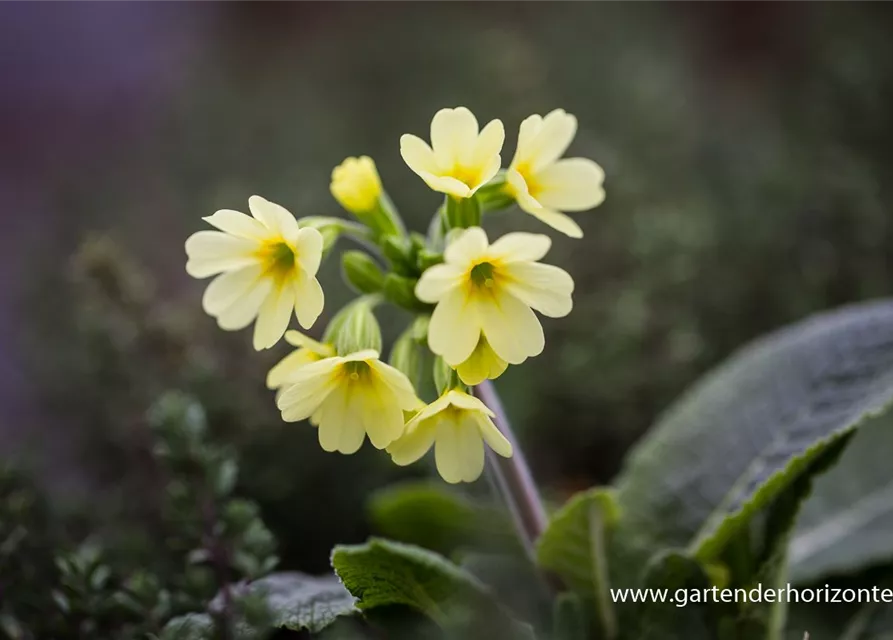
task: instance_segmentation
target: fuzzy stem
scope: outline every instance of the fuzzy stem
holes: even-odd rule
[[[495,388],[490,380],[486,380],[474,388],[474,392],[495,414],[495,424],[512,445],[514,455],[510,458],[503,458],[487,448],[488,468],[494,483],[512,514],[521,541],[530,557],[535,560],[535,543],[547,526],[547,516],[542,501],[523,453],[512,430]]]

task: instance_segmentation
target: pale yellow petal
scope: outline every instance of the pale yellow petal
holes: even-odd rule
[[[185,248],[188,258],[186,270],[193,277],[202,278],[226,271],[242,268],[257,262],[255,254],[258,248],[258,242],[216,231],[200,231],[187,238]]]
[[[307,365],[294,372],[291,385],[285,389],[277,399],[277,406],[282,413],[283,420],[287,422],[293,422],[306,419],[317,410],[329,394],[339,385],[341,358],[328,358]]]
[[[503,125],[500,120],[496,119],[488,123],[481,132],[476,141],[471,159],[471,165],[479,169],[480,175],[479,183],[475,185],[475,189],[487,183],[494,177],[501,167],[501,158],[500,153],[504,142],[505,134]]]
[[[305,329],[310,329],[321,314],[324,307],[325,298],[323,290],[317,279],[303,272],[298,275],[293,284],[294,296],[294,303],[293,307],[300,326]]]
[[[558,211],[542,208],[539,209],[525,210],[532,215],[549,226],[570,237],[579,239],[583,237],[583,232],[579,225],[571,218],[565,214]]]
[[[297,232],[296,247],[296,259],[304,273],[310,276],[316,276],[320,265],[323,247],[323,238],[321,234],[317,229],[310,227],[304,227]]]
[[[528,186],[524,178],[519,172],[514,169],[509,169],[506,173],[506,179],[510,193],[515,198],[518,205],[521,209],[529,213],[542,209],[542,205],[529,193]]]
[[[402,409],[393,390],[387,385],[373,378],[371,384],[362,385],[364,390],[358,396],[358,400],[362,405],[361,416],[365,430],[373,446],[378,449],[384,449],[403,435],[405,428]]]
[[[463,416],[459,421],[443,420],[439,423],[435,445],[435,458],[438,471],[447,483],[469,482],[476,480],[483,471],[484,461],[484,451],[482,439],[479,429],[470,416]]]
[[[408,134],[403,134],[400,139],[400,150],[401,156],[409,168],[414,172],[420,175],[423,173],[431,175],[437,175],[440,171],[433,151],[429,145],[420,138],[414,135]]]
[[[295,373],[302,367],[319,360],[318,356],[308,349],[302,348],[294,351],[286,356],[270,369],[267,375],[266,382],[266,386],[270,389],[275,389],[290,383]]]
[[[496,240],[490,247],[488,253],[494,260],[504,263],[511,263],[520,261],[533,262],[540,260],[546,255],[551,246],[551,240],[548,235],[519,232],[513,232],[505,235]]]
[[[465,198],[469,197],[473,194],[473,190],[467,185],[454,177],[448,176],[440,176],[424,173],[418,173],[432,190],[459,198]]]
[[[537,200],[546,208],[564,211],[584,211],[595,207],[602,203],[605,197],[603,186],[604,172],[598,164],[586,158],[572,158],[561,160],[539,172],[536,177],[539,188],[537,192]]]
[[[267,239],[270,235],[270,231],[260,222],[254,218],[238,211],[225,209],[219,210],[212,215],[202,218],[207,222],[218,229],[231,235],[244,238],[260,241]]]
[[[310,337],[295,330],[288,330],[285,335],[285,340],[290,344],[297,347],[303,347],[323,356],[330,356],[335,355],[335,351],[332,345],[319,342]]]
[[[274,286],[259,309],[254,331],[253,343],[256,350],[266,349],[276,344],[286,331],[295,302],[295,295],[293,289],[287,286]]]
[[[543,117],[537,114],[534,114],[523,120],[520,126],[516,151],[510,166],[513,167],[523,164],[529,164],[533,148],[532,143],[542,126]]]
[[[314,415],[318,423],[318,438],[321,448],[328,452],[340,452],[344,454],[353,454],[361,447],[365,437],[362,423],[356,414],[357,407],[353,400],[350,387],[346,384],[341,384],[332,391]]]
[[[576,133],[577,127],[577,121],[575,117],[561,109],[555,109],[544,117],[539,131],[531,144],[531,170],[536,172],[558,160],[565,152],[571,143]]]
[[[478,123],[471,111],[464,107],[459,107],[454,109],[441,109],[434,116],[431,123],[431,146],[438,164],[442,168],[450,168],[458,164],[469,166],[474,151],[479,129]]]
[[[202,300],[202,305],[205,312],[212,316],[216,316],[224,311],[234,303],[247,294],[260,278],[263,270],[259,263],[251,266],[224,273],[216,277],[205,290]]]
[[[511,364],[519,364],[529,357],[539,355],[544,347],[544,337],[541,325],[530,307],[506,292],[500,292],[488,303],[480,303],[478,307],[483,331],[493,350],[499,357]]]
[[[471,227],[458,234],[445,249],[444,258],[446,263],[455,265],[464,268],[485,255],[488,247],[488,239],[485,231],[479,227]]]
[[[454,288],[462,284],[464,271],[460,266],[446,263],[432,266],[425,270],[415,287],[415,296],[423,302],[436,303],[447,293]]]
[[[411,430],[408,426],[404,435],[387,447],[387,451],[391,456],[394,463],[400,466],[404,466],[414,463],[427,453],[434,443],[436,432],[436,422],[432,420],[426,420],[417,424]]]
[[[463,383],[472,386],[477,385],[487,379],[496,379],[507,369],[508,363],[496,355],[485,338],[482,335],[472,355],[458,366],[456,370]]]
[[[437,305],[430,320],[428,334],[428,344],[432,352],[443,357],[446,362],[452,366],[457,366],[470,356],[478,342],[481,329],[480,321],[474,305],[470,303],[463,288],[457,288],[448,293]]]
[[[449,394],[444,394],[431,403],[424,407],[411,418],[407,423],[407,430],[414,428],[417,424],[434,416],[450,406],[450,402],[447,396]]]
[[[477,350],[465,361],[456,368],[457,373],[462,382],[467,385],[472,386],[478,385],[487,379],[495,379],[502,375],[508,367],[508,363],[497,356],[489,347],[486,352],[478,352]]]
[[[456,390],[451,390],[444,396],[450,404],[458,408],[468,411],[477,412],[487,416],[493,416],[493,413],[481,400],[474,396],[464,392]]]
[[[338,359],[344,362],[371,361],[379,359],[380,353],[373,349],[365,349],[344,356]]]
[[[500,273],[506,275],[505,280],[500,283],[508,292],[530,307],[549,317],[563,317],[569,314],[573,306],[571,294],[574,288],[574,281],[567,272],[557,267],[533,262],[517,262],[508,264],[501,268]]]
[[[513,448],[511,444],[495,425],[489,417],[478,415],[476,419],[481,434],[484,440],[491,449],[499,455],[507,458],[513,456]]]
[[[414,387],[408,377],[403,373],[394,367],[377,359],[366,361],[378,378],[381,384],[385,386],[394,396],[394,401],[401,410],[410,411],[418,407],[419,403]]]
[[[223,311],[217,315],[218,326],[225,330],[239,330],[249,325],[257,316],[261,306],[266,299],[273,286],[272,281],[267,278],[262,278],[243,296],[236,300]]]
[[[249,208],[253,216],[269,229],[290,242],[295,242],[299,231],[298,223],[293,214],[283,207],[260,196],[254,195],[249,198]]]

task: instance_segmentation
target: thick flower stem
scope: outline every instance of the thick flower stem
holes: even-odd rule
[[[530,557],[535,561],[535,543],[547,526],[547,516],[542,501],[523,453],[512,430],[495,388],[490,380],[486,380],[474,388],[474,392],[495,414],[495,424],[512,445],[514,455],[510,458],[503,458],[488,449],[488,470],[498,490],[512,514],[521,541]]]

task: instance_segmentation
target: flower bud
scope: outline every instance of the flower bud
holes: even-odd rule
[[[411,240],[403,236],[389,235],[384,237],[381,243],[382,250],[385,256],[391,264],[394,271],[399,274],[404,275],[413,275],[417,272],[413,253],[415,248]]]
[[[368,297],[363,297],[356,300],[345,307],[333,318],[323,337],[323,341],[334,344],[338,355],[342,356],[364,350],[371,349],[381,353],[382,341],[380,327],[372,310],[374,302]]]
[[[415,335],[414,326],[411,325],[408,329],[401,334],[392,347],[389,359],[389,364],[406,375],[413,384],[417,385],[421,369],[422,357],[422,347]]]
[[[333,170],[331,179],[330,190],[335,199],[347,210],[355,215],[360,216],[370,211],[377,206],[379,198],[382,193],[382,185],[374,161],[366,155],[358,158],[349,157]]]
[[[381,290],[384,282],[384,274],[376,262],[367,254],[361,251],[345,251],[342,255],[342,270],[343,276],[348,283],[359,292],[364,294],[375,293]]]
[[[343,207],[371,229],[375,235],[394,234],[402,235],[404,231],[403,224],[393,205],[383,189],[374,161],[366,155],[358,158],[349,157],[333,170],[330,186],[331,193],[339,203]]]
[[[431,309],[431,306],[420,301],[415,295],[415,289],[418,279],[401,276],[390,272],[385,278],[383,286],[383,293],[386,299],[394,304],[410,311],[427,311]]]

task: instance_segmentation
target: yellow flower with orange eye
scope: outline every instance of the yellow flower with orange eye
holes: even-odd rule
[[[521,209],[568,236],[578,238],[584,235],[577,223],[563,212],[585,211],[601,204],[606,196],[603,188],[604,172],[594,161],[584,158],[561,158],[574,138],[577,128],[577,119],[559,108],[544,116],[533,115],[524,120],[520,126],[517,148],[510,166],[506,173],[506,187]]]
[[[421,177],[431,189],[460,199],[472,197],[476,191],[494,177],[501,167],[501,151],[504,141],[504,127],[500,120],[493,119],[481,131],[474,115],[465,106],[452,109],[442,109],[435,114],[430,126],[431,146],[415,135],[405,134],[400,139],[401,156],[412,171]]]
[[[482,376],[495,377],[505,369],[502,363],[519,364],[528,358],[539,354],[544,348],[543,330],[533,310],[550,317],[563,317],[572,310],[573,281],[568,273],[558,267],[538,263],[552,245],[548,236],[528,233],[510,233],[490,244],[483,229],[474,227],[461,232],[446,248],[443,263],[429,268],[423,273],[415,288],[416,295],[421,301],[436,304],[428,328],[428,344],[430,349],[458,372],[466,384],[480,383]]]
[[[191,276],[201,278],[217,275],[205,291],[202,302],[206,312],[217,319],[219,326],[226,330],[241,330],[256,319],[253,340],[254,347],[258,350],[271,347],[284,335],[293,312],[302,328],[310,328],[321,313],[324,305],[324,294],[316,276],[322,256],[323,239],[319,231],[309,227],[301,228],[293,215],[284,208],[259,196],[253,196],[248,200],[252,217],[234,210],[221,210],[203,219],[220,231],[199,231],[188,238],[185,247],[188,258],[186,269]]]
[[[438,471],[445,481],[450,483],[471,482],[477,479],[483,471],[485,453],[484,442],[500,456],[511,457],[513,452],[511,444],[492,422],[493,412],[477,398],[453,388],[417,413],[407,424],[405,434],[386,449],[395,463],[402,466],[418,461],[433,445],[435,449],[435,460]]]

